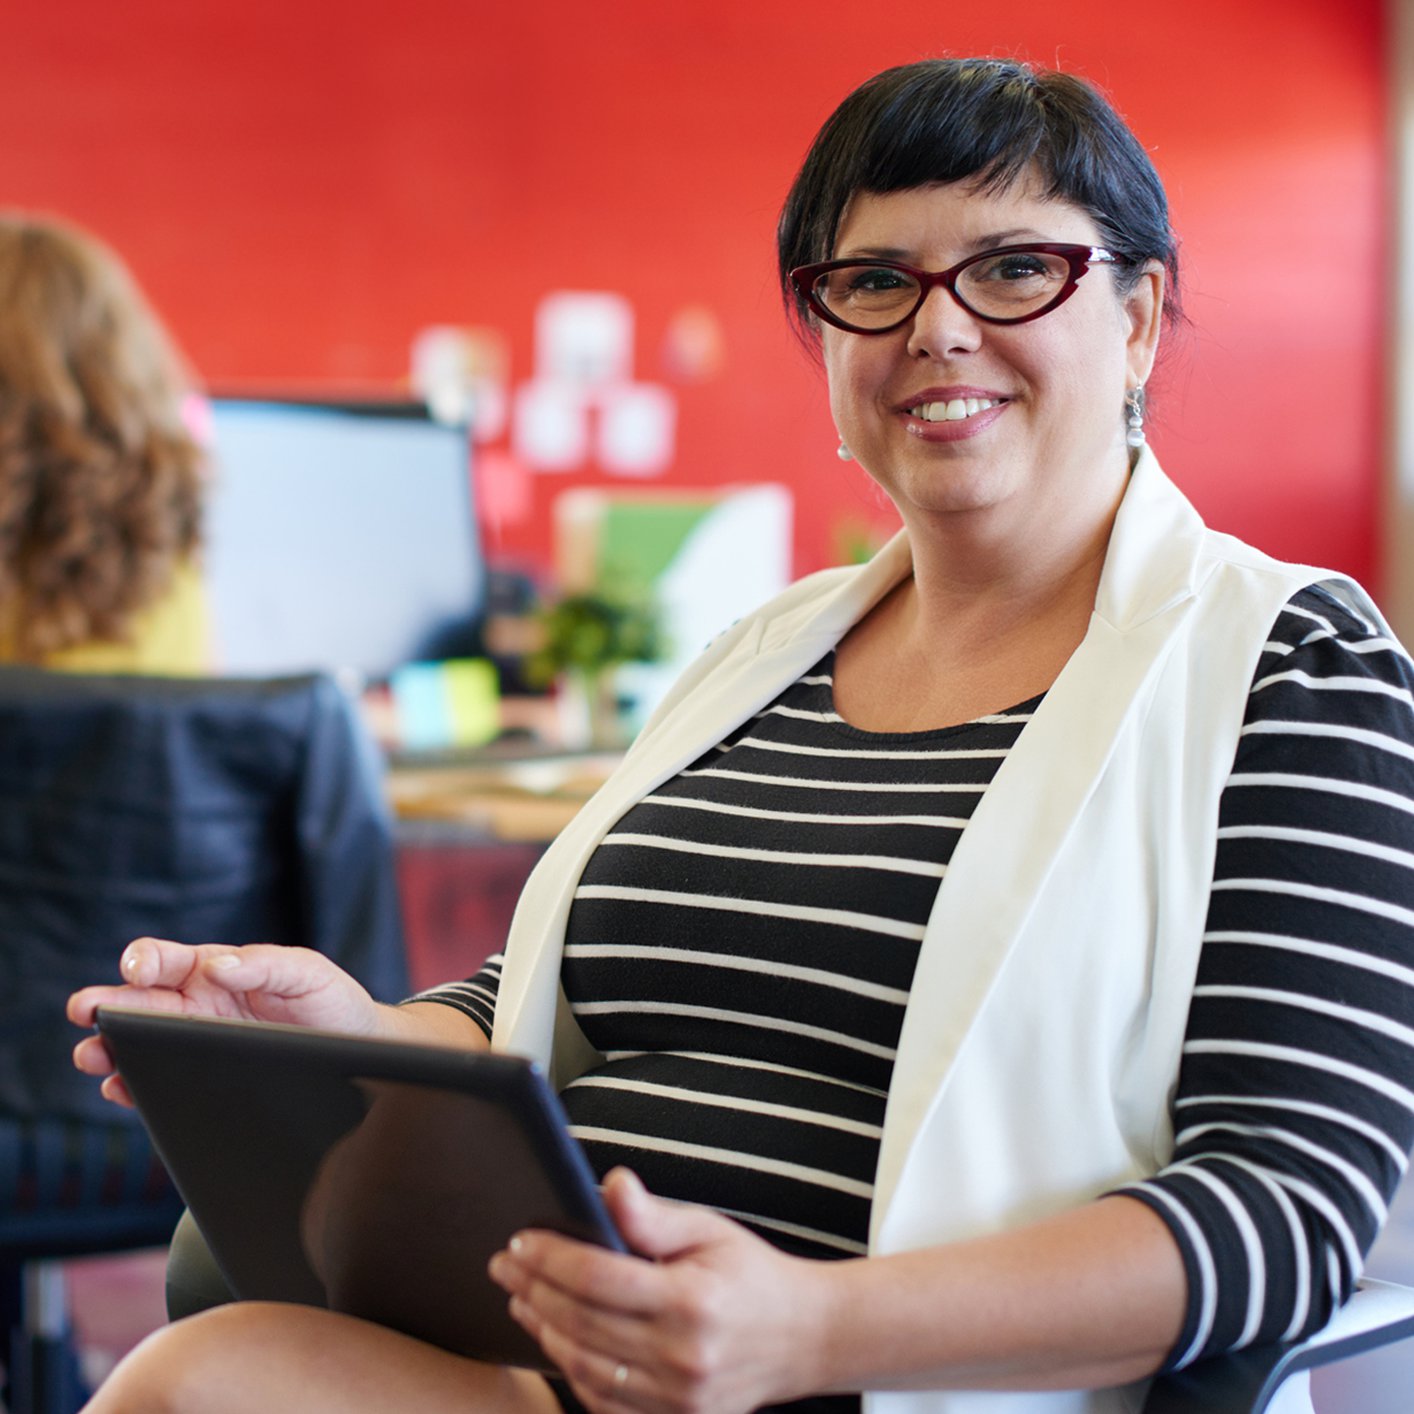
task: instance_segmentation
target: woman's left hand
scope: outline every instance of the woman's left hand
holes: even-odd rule
[[[491,1276],[511,1294],[511,1313],[560,1369],[580,1400],[596,1414],[634,1410],[665,1414],[737,1414],[812,1392],[820,1386],[831,1299],[830,1263],[810,1262],[783,1254],[739,1225],[709,1209],[654,1198],[630,1171],[617,1168],[605,1179],[604,1196],[611,1215],[635,1256],[622,1255],[543,1231],[522,1232],[491,1263]]]

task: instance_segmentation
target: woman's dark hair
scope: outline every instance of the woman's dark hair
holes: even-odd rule
[[[1163,313],[1170,325],[1180,318],[1177,251],[1162,182],[1137,139],[1098,91],[1079,78],[1004,59],[933,59],[888,69],[865,82],[843,101],[818,134],[787,197],[778,226],[779,271],[787,307],[801,334],[813,343],[818,336],[814,318],[787,278],[791,268],[832,258],[839,226],[850,201],[858,192],[882,194],[928,185],[968,181],[987,193],[1003,191],[1030,169],[1040,173],[1045,197],[1062,199],[1089,213],[1109,250],[1139,263],[1117,271],[1121,289],[1137,280],[1142,262],[1157,260],[1167,272]]]
[[[17,605],[14,652],[22,660],[41,661],[51,654],[87,641],[123,642],[136,614],[167,591],[177,567],[194,556],[201,542],[205,458],[182,421],[182,399],[189,385],[179,355],[122,262],[96,238],[60,222],[0,212],[0,310],[6,320],[0,346],[0,605]]]

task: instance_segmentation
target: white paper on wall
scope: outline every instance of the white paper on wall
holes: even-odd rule
[[[597,460],[606,472],[625,477],[652,477],[660,475],[670,466],[674,457],[677,409],[676,399],[670,390],[658,384],[630,383],[604,389],[597,400],[600,410],[597,441]]]
[[[594,389],[632,378],[634,351],[634,318],[632,305],[625,296],[609,292],[557,292],[546,296],[538,305],[535,322],[535,362],[537,379],[562,381]]]
[[[541,472],[570,471],[583,465],[588,456],[590,436],[589,420],[584,391],[573,384],[558,380],[538,379],[519,385],[515,391],[512,418],[512,450],[524,465]]]

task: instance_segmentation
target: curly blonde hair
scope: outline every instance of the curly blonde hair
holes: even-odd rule
[[[134,615],[164,594],[178,566],[195,555],[200,543],[204,482],[202,450],[183,425],[182,404],[188,385],[180,358],[122,261],[101,242],[62,223],[0,213],[0,604],[16,604],[14,655],[27,662],[88,641],[126,641]]]

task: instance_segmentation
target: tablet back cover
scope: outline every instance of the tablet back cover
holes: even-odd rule
[[[541,1369],[551,1368],[536,1344],[508,1316],[506,1294],[486,1276],[487,1261],[518,1229],[541,1226],[621,1249],[597,1195],[592,1175],[538,1069],[520,1058],[372,1041],[295,1028],[104,1009],[99,1023],[156,1145],[233,1291],[243,1299],[303,1302],[369,1319],[467,1356]]]

